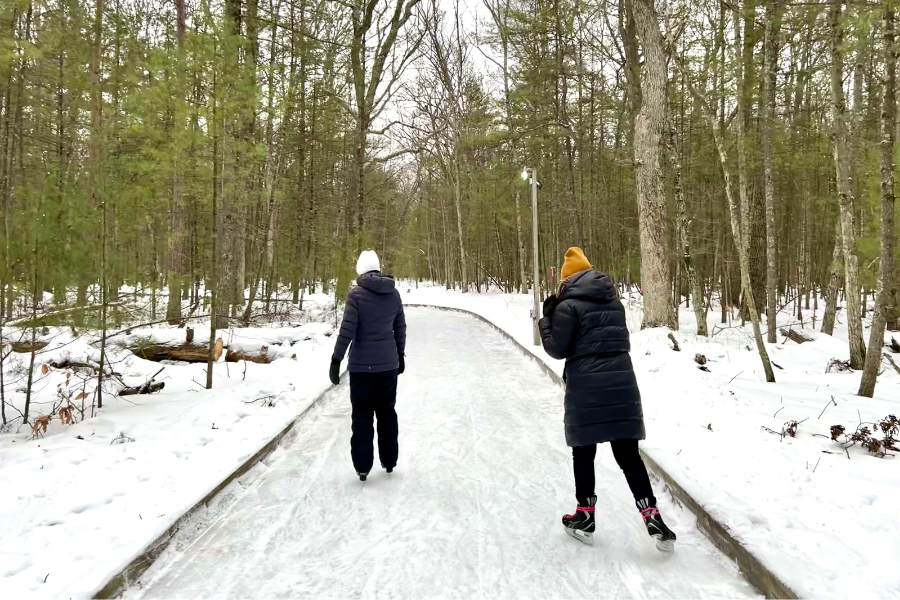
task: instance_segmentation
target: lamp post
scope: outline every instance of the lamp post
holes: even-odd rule
[[[531,189],[532,211],[533,257],[533,299],[534,303],[532,311],[533,331],[533,343],[537,346],[541,345],[541,338],[539,328],[539,321],[541,314],[540,303],[539,280],[538,211],[538,206],[537,202],[539,182],[538,182],[536,169],[525,167],[522,172],[522,178],[530,183]]]

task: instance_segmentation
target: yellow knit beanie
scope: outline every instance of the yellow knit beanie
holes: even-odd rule
[[[578,247],[571,247],[566,252],[561,274],[563,280],[567,280],[573,275],[592,268],[592,266],[585,255],[582,249]]]

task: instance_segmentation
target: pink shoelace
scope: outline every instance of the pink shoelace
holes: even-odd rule
[[[641,514],[645,521],[650,519],[656,516],[660,515],[660,511],[655,507],[648,507],[648,508],[641,510]]]
[[[575,519],[578,512],[589,513],[595,513],[595,507],[591,506],[577,506],[575,514],[569,514],[565,515],[565,518],[570,519]]]

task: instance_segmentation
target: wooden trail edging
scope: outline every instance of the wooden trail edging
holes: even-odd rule
[[[736,562],[745,579],[768,598],[788,598],[793,599],[799,597],[781,579],[756,557],[722,524],[714,518],[667,472],[641,449],[642,455],[649,468],[666,484],[670,492],[697,517],[697,526],[721,552]],[[294,419],[253,455],[182,515],[162,534],[153,541],[135,558],[96,592],[94,598],[113,598],[119,596],[147,570],[166,548],[188,518],[203,508],[226,487],[272,453],[285,437],[306,414],[333,390],[329,387],[318,396]],[[465,309],[423,304],[406,304],[407,308],[423,308],[462,313],[480,320],[498,332],[540,367],[557,385],[564,385],[561,377],[510,334],[481,315]]]
[[[177,519],[170,527],[147,546],[144,550],[108,581],[94,594],[93,598],[113,598],[121,596],[127,588],[138,580],[168,546],[175,535],[189,518],[209,504],[221,491],[272,453],[286,436],[306,414],[335,389],[330,386],[313,399],[312,402],[255,453],[241,464],[221,482]],[[343,370],[342,377],[346,375],[346,370]]]
[[[768,598],[782,598],[793,599],[798,598],[797,594],[757,557],[723,524],[717,520],[663,468],[641,448],[640,452],[647,466],[665,483],[671,494],[696,516],[698,527],[717,549],[734,561],[747,581]],[[412,308],[427,308],[462,313],[476,318],[496,330],[527,356],[534,360],[555,383],[564,387],[563,379],[543,361],[507,332],[483,316],[465,309],[422,304],[406,304]]]

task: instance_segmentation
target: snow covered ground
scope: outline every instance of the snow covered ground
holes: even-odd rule
[[[355,480],[349,457],[349,392],[344,384],[299,422],[292,437],[270,459],[224,493],[222,501],[185,530],[126,597],[130,598],[285,597],[322,598],[390,597],[433,598],[744,597],[755,594],[730,562],[720,556],[682,511],[663,498],[664,515],[680,536],[675,555],[660,554],[646,532],[622,475],[607,451],[598,459],[599,524],[593,549],[567,538],[557,519],[575,506],[569,478],[570,456],[563,440],[561,391],[529,360],[490,327],[468,316],[425,309],[409,310],[408,370],[399,384],[400,458],[397,471],[390,476],[376,470],[365,484]]]
[[[681,310],[680,354],[672,351],[663,330],[640,331],[641,306],[637,296],[626,301],[633,338],[633,355],[643,393],[648,435],[645,449],[791,586],[803,596],[900,595],[900,573],[890,567],[900,559],[900,523],[896,518],[900,492],[900,465],[895,458],[874,458],[856,446],[847,453],[828,438],[831,425],[842,424],[852,431],[859,421],[874,421],[899,412],[900,378],[889,369],[880,379],[874,400],[855,397],[860,374],[824,374],[828,359],[848,357],[844,330],[799,346],[790,341],[769,346],[779,383],[766,385],[747,328],[720,329],[710,341],[693,336],[693,313]],[[301,323],[226,331],[222,335],[232,348],[253,351],[268,345],[273,364],[218,364],[214,391],[203,390],[204,365],[168,364],[158,377],[167,387],[157,395],[108,398],[100,415],[68,427],[54,420],[44,438],[32,441],[30,429],[13,425],[0,438],[0,597],[83,597],[91,594],[225,477],[275,435],[328,386],[327,371],[335,322],[330,297],[308,298],[309,316]],[[514,436],[538,435],[547,454],[524,452],[534,462],[516,467],[544,481],[540,490],[524,486],[529,500],[512,502],[508,489],[497,492],[528,517],[516,516],[519,529],[556,532],[559,511],[571,509],[570,475],[561,426],[561,397],[528,378],[547,379],[526,361],[512,368],[512,394],[532,389],[539,435],[526,431],[524,422],[511,432],[459,429],[472,449],[456,448],[461,439],[442,440],[451,450],[417,464],[411,455],[392,489],[376,478],[363,492],[375,496],[373,508],[357,507],[365,519],[387,506],[418,523],[419,506],[440,508],[453,495],[439,485],[430,489],[445,496],[407,504],[432,464],[465,454],[519,461]],[[258,468],[220,498],[209,516],[212,522],[258,480],[277,492],[279,476],[313,512],[295,515],[305,523],[328,522],[352,497],[353,474],[326,465],[350,465],[343,438],[348,428],[341,392],[304,425],[294,446],[281,452],[272,472],[283,464],[290,473],[264,478]],[[498,324],[560,373],[563,365],[531,345],[530,296],[498,294],[465,294],[403,282],[404,301],[466,308]],[[460,414],[446,414],[448,424],[473,417],[483,401],[494,397],[467,386],[478,379],[462,364],[433,371],[434,347],[423,347],[421,359],[412,343],[406,377],[408,418],[428,422],[417,397],[426,399],[452,375],[468,387],[454,395]],[[641,525],[631,520],[627,493],[607,452],[599,453],[610,477],[600,476],[611,511],[608,548],[621,577],[620,595],[639,595],[647,562],[628,563],[629,552],[644,552],[628,542]],[[440,548],[480,546],[448,525],[477,513],[489,490],[462,472],[452,472],[465,512],[452,513],[433,546],[414,546],[413,534],[399,541],[433,559]],[[87,392],[88,414],[93,381],[65,369],[38,369],[32,417],[52,410],[60,384],[78,405],[78,393]],[[60,328],[51,328],[38,361],[97,358],[96,347]],[[115,345],[110,360],[128,385],[141,384],[164,365],[142,360]],[[431,333],[428,321],[416,316],[409,329],[411,341],[423,330],[452,348],[458,339],[473,347],[486,341],[462,321],[450,332]],[[20,410],[26,355],[13,355],[6,363],[6,383]],[[181,341],[185,330],[161,326],[120,335],[117,345],[142,339]],[[481,559],[509,559],[519,575],[537,554],[485,545]],[[702,547],[688,517],[668,507],[686,548]],[[390,551],[394,543],[377,529],[364,527],[355,538]],[[481,576],[482,588],[460,587],[460,593],[496,590],[504,580]],[[737,590],[727,587],[680,591],[687,595],[730,595]],[[799,422],[796,438],[777,436],[762,428],[778,431],[791,419]],[[327,568],[318,570],[307,583],[311,592],[325,585]],[[709,372],[700,371],[692,360],[696,352],[707,355]],[[405,429],[405,449],[427,444]],[[351,552],[350,556],[383,574],[386,567]],[[561,556],[582,561],[571,544],[562,544]],[[196,324],[196,343],[205,342],[202,322]],[[605,570],[590,581],[597,585],[612,576]],[[299,470],[320,469],[310,480]],[[289,457],[299,447],[305,463]],[[421,367],[432,384],[414,374]]]
[[[633,348],[632,353],[642,393],[649,439],[642,446],[721,522],[725,524],[790,587],[804,597],[848,597],[866,594],[900,596],[900,572],[891,567],[900,561],[900,458],[876,458],[857,446],[846,452],[829,438],[831,425],[842,424],[852,432],[860,421],[871,422],[900,412],[900,379],[889,366],[880,379],[873,400],[856,396],[860,373],[824,373],[830,358],[848,358],[845,327],[838,326],[835,338],[804,329],[817,340],[800,345],[790,341],[767,346],[772,360],[783,368],[775,371],[778,384],[766,384],[757,352],[746,348],[753,343],[748,327],[722,330],[709,340],[687,333],[696,330],[692,312],[681,309],[680,352],[673,352],[663,329],[640,330],[641,310],[638,298],[626,299]],[[403,285],[404,301],[461,308],[477,313],[504,329],[560,374],[563,366],[532,344],[529,296],[501,294],[461,294],[438,286]],[[763,427],[779,432],[791,419],[799,422],[796,438],[774,435]],[[696,353],[707,355],[709,372],[701,371],[693,360]],[[710,314],[710,331],[717,315]]]
[[[327,373],[332,347],[332,323],[312,322],[295,327],[237,329],[220,332],[234,349],[254,350],[268,343],[272,364],[237,363],[216,365],[213,391],[204,390],[205,364],[161,364],[144,360],[113,346],[110,361],[128,385],[140,385],[165,365],[157,380],[167,383],[160,393],[116,398],[109,393],[99,417],[90,418],[95,377],[82,381],[77,374],[64,369],[37,370],[32,417],[49,412],[60,385],[80,409],[82,388],[88,392],[86,411],[88,418],[74,425],[64,425],[54,418],[44,438],[33,440],[30,426],[15,427],[0,436],[0,593],[0,597],[89,597],[183,514],[281,430],[329,386]],[[58,360],[98,360],[98,351],[86,338],[73,338],[67,329],[52,329],[46,337],[51,343],[38,357],[39,365]],[[22,376],[28,354],[11,354],[7,361],[8,396],[21,402]],[[109,340],[128,344],[136,338],[184,341],[184,329],[157,327],[132,331],[131,336]],[[197,344],[208,342],[208,324],[195,324]],[[327,297],[316,298],[319,308],[327,306]],[[17,414],[7,407],[8,417]]]

